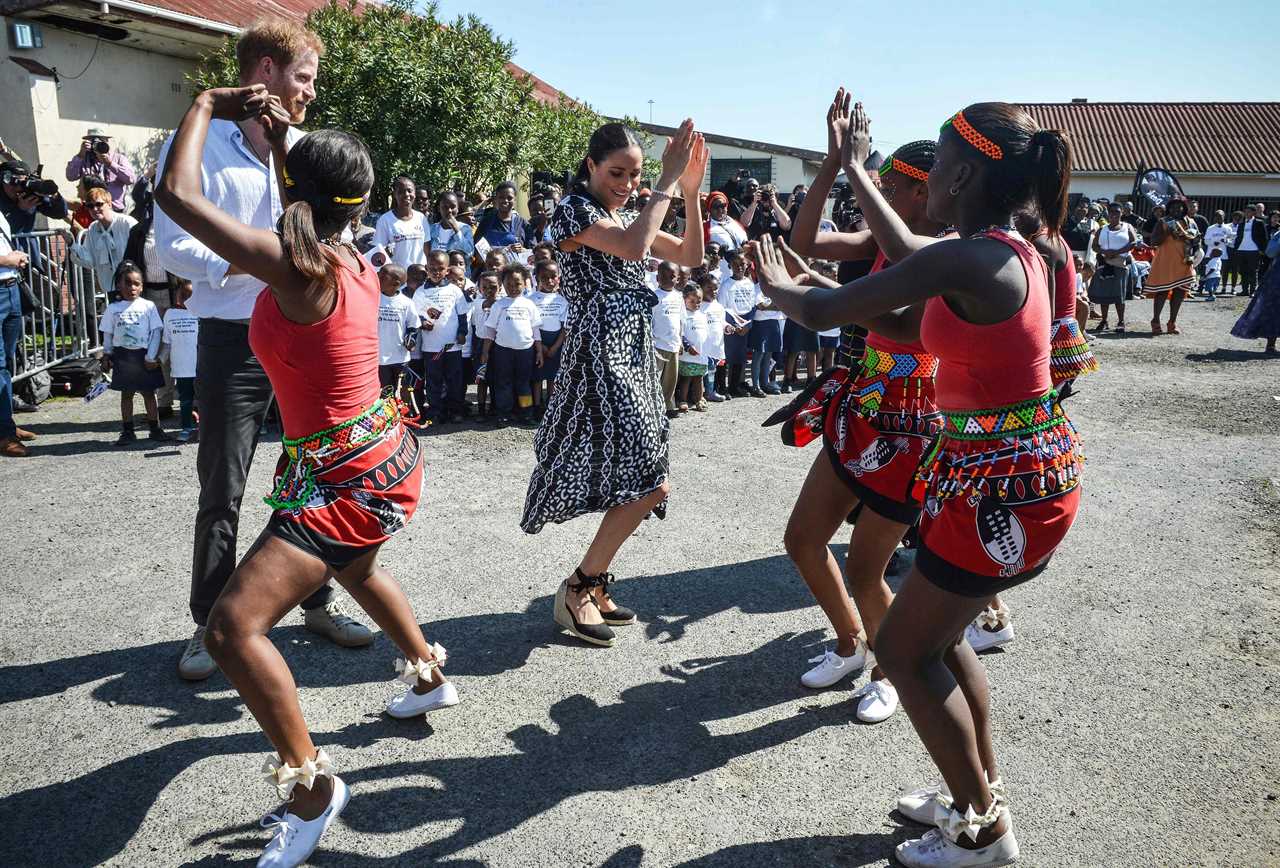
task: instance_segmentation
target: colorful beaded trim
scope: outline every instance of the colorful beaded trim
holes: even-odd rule
[[[1051,377],[1055,387],[1065,380],[1099,370],[1099,364],[1074,317],[1065,317],[1055,321],[1053,325],[1054,333],[1051,344],[1051,356],[1050,361]]]
[[[906,163],[894,157],[891,157],[881,165],[878,171],[879,175],[882,177],[892,170],[919,181],[928,181],[928,172]]]
[[[969,411],[942,411],[945,424],[945,437],[963,440],[980,440],[1022,437],[1032,435],[1055,426],[1066,418],[1058,402],[1058,393],[1052,390],[1042,396],[1012,405],[989,410]]]
[[[879,413],[882,402],[894,380],[902,381],[901,386],[907,398],[904,404],[921,405],[923,397],[923,385],[920,381],[935,378],[938,365],[937,357],[927,354],[894,354],[866,347],[861,363],[861,373],[854,387],[854,397],[857,403],[859,414],[867,418]],[[913,387],[910,381],[914,381],[914,397],[909,394]]]
[[[1002,160],[1003,152],[1000,146],[983,135],[964,118],[963,111],[959,111],[949,120],[943,124],[943,130],[949,125],[963,138],[983,154],[993,160]]]
[[[395,399],[381,398],[366,410],[354,418],[306,437],[293,439],[283,438],[282,445],[288,461],[273,492],[263,500],[274,509],[286,510],[302,508],[316,491],[315,471],[356,449],[367,445],[400,425],[401,413],[399,404]]]

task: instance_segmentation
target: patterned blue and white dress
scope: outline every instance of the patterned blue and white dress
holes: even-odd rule
[[[585,513],[598,512],[642,498],[657,489],[667,478],[669,425],[657,372],[651,334],[651,315],[657,297],[647,286],[642,262],[627,261],[584,245],[570,252],[556,252],[562,274],[561,291],[568,302],[567,337],[561,351],[561,366],[534,442],[537,464],[530,481],[521,526],[526,533],[538,533],[546,523],[562,523]],[[608,210],[587,193],[574,193],[561,200],[550,219],[550,235],[557,247],[599,220],[612,218]],[[613,218],[627,228],[637,215],[629,210]]]

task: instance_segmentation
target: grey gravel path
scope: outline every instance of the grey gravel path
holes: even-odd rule
[[[389,643],[351,652],[311,639],[295,614],[271,634],[297,675],[305,715],[353,788],[354,798],[314,865],[715,866],[887,865],[893,844],[918,831],[889,815],[898,792],[936,777],[904,714],[873,728],[854,721],[847,684],[829,692],[806,692],[797,679],[827,637],[824,621],[780,547],[781,532],[815,447],[788,450],[757,422],[782,399],[737,401],[675,423],[672,458],[675,489],[667,522],[647,521],[617,561],[618,597],[644,614],[611,651],[580,647],[552,631],[549,598],[595,527],[582,519],[527,538],[516,526],[532,461],[530,431],[459,431],[429,438],[430,479],[424,507],[408,530],[385,549],[385,565],[402,580],[430,638],[445,643],[464,704],[422,723],[381,717],[381,705],[395,690]],[[1106,337],[1095,342],[1104,366],[1069,403],[1089,452],[1082,516],[1048,574],[1010,594],[1019,640],[986,659],[993,685],[997,742],[1027,865],[1280,864],[1280,534],[1280,361],[1226,335],[1242,301],[1188,305],[1182,337]],[[264,839],[255,821],[275,803],[257,773],[268,745],[221,675],[194,687],[179,681],[174,664],[190,629],[186,606],[194,496],[194,448],[116,450],[112,396],[91,404],[58,400],[19,421],[41,435],[33,458],[0,464],[7,519],[0,533],[0,810],[5,865],[251,865]],[[264,444],[250,482],[243,524],[249,538],[262,526],[273,447]],[[1136,303],[1129,320],[1140,326],[1150,309]]]

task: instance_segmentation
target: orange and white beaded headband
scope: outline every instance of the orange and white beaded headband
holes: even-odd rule
[[[943,124],[943,129],[950,126],[963,138],[984,155],[993,160],[1002,160],[1003,152],[1000,146],[986,137],[970,124],[963,116],[963,111],[959,111],[949,120]]]
[[[882,164],[878,171],[879,176],[883,177],[890,171],[896,171],[906,176],[922,182],[928,180],[929,172],[906,163],[899,159],[892,156]]]

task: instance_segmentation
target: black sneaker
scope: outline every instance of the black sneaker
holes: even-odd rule
[[[166,432],[158,425],[150,428],[148,440],[154,442],[170,442],[174,438]]]
[[[131,445],[137,441],[137,436],[133,429],[124,429],[121,433],[114,445],[119,446],[124,446]]]

